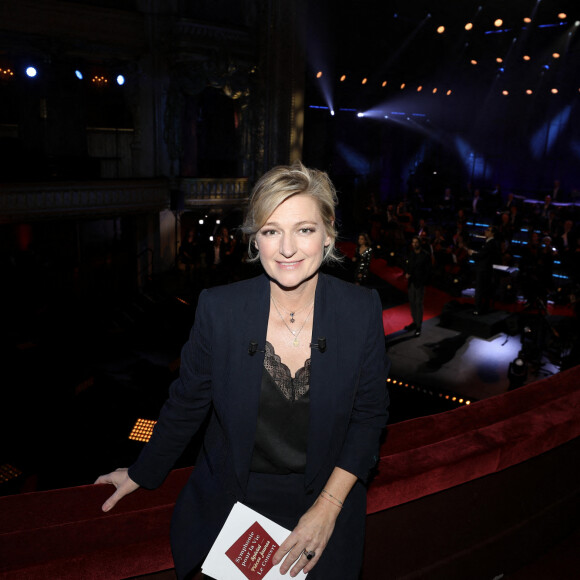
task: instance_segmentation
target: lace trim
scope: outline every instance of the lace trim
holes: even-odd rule
[[[303,367],[297,370],[294,379],[291,375],[290,369],[282,362],[280,357],[276,354],[273,346],[266,340],[264,366],[270,375],[279,389],[286,399],[293,401],[305,395],[309,390],[311,359],[306,360]]]

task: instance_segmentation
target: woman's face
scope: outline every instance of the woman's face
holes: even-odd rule
[[[304,194],[298,194],[289,198],[279,205],[256,234],[256,242],[261,263],[269,277],[276,281],[284,289],[294,289],[317,274],[323,259],[324,248],[330,244],[331,238],[327,234],[317,204],[313,198]]]
[[[366,245],[366,241],[364,236],[363,235],[359,235],[358,240],[358,245]]]

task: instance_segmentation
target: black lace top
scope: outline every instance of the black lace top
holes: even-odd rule
[[[310,359],[306,360],[304,366],[292,377],[289,369],[276,354],[272,345],[266,341],[265,355],[257,427],[251,468],[253,472],[280,474],[297,473],[304,473],[306,465],[306,454],[309,412]]]

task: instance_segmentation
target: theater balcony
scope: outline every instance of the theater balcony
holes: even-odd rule
[[[64,182],[60,183],[4,184],[0,185],[0,223],[13,223],[35,221],[46,219],[60,220],[68,218],[88,218],[93,219],[130,213],[159,212],[169,207],[169,182],[165,179],[134,179],[130,180]]]
[[[580,504],[580,474],[577,461],[580,448],[578,366],[523,387],[458,409],[391,425],[382,447],[378,470],[369,490],[367,514],[367,537],[362,579],[488,580],[503,578],[526,580],[541,578],[573,579],[577,575]],[[177,494],[191,472],[191,468],[175,469],[157,491],[138,490],[106,515],[99,509],[112,488],[92,485],[0,497],[0,576],[7,580],[39,578],[75,579],[174,578],[168,538],[170,516]],[[535,572],[541,562],[549,572]]]
[[[249,195],[249,183],[247,178],[185,178],[178,181],[175,188],[171,188],[169,179],[140,179],[70,182],[51,182],[27,184],[18,183],[0,184],[0,224],[26,222],[48,219],[59,220],[70,218],[87,218],[91,219],[137,213],[158,213],[168,209],[186,210],[191,209],[241,207],[246,203]]]

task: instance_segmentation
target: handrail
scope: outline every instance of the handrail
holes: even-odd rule
[[[370,488],[367,513],[371,514],[449,489],[524,462],[575,439],[580,435],[579,409],[580,395],[577,378],[580,366],[501,395],[444,413],[412,420],[393,425],[382,448],[378,472]],[[173,471],[161,487],[154,491],[139,490],[126,498],[111,512],[104,514],[99,508],[111,492],[108,486],[87,486],[9,496],[0,499],[0,577],[16,580],[28,578],[127,578],[171,568],[172,564],[168,540],[169,522],[173,505],[191,470],[187,468]]]

